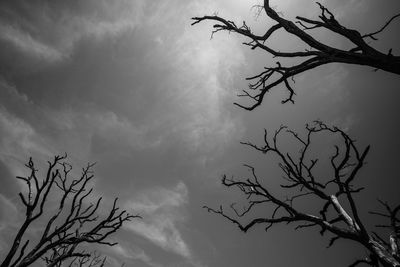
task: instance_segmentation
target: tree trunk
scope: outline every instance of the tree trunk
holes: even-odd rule
[[[390,252],[386,251],[388,250],[378,242],[372,238],[368,241],[368,246],[369,250],[375,254],[379,259],[379,261],[383,266],[388,267],[400,267],[400,262],[393,257]]]

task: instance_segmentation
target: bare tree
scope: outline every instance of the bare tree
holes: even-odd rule
[[[83,266],[89,264],[100,266],[105,265],[97,254],[91,254],[79,248],[82,243],[94,243],[112,246],[116,244],[105,239],[114,233],[126,222],[140,216],[128,214],[125,210],[120,210],[117,206],[117,199],[115,199],[111,209],[102,220],[98,213],[102,198],[98,198],[93,203],[87,200],[91,195],[93,188],[86,188],[93,177],[93,164],[88,164],[82,171],[79,177],[71,179],[72,173],[72,166],[65,161],[67,156],[64,156],[55,156],[53,160],[48,162],[48,166],[45,177],[41,180],[38,176],[38,172],[32,159],[25,165],[29,171],[29,175],[25,177],[16,177],[26,183],[27,188],[26,192],[18,193],[25,209],[25,218],[12,243],[10,250],[1,264],[1,267],[21,267],[30,265],[38,260],[43,259],[48,266],[60,266],[62,262],[68,261],[72,264]],[[57,209],[44,223],[38,238],[32,239],[26,238],[28,228],[40,220],[44,218],[45,205],[49,202],[52,194],[58,198]]]
[[[390,229],[390,234],[386,237],[375,231],[369,231],[361,219],[359,208],[353,196],[364,189],[355,185],[356,179],[365,163],[370,147],[361,149],[355,145],[355,141],[348,136],[343,130],[335,127],[330,127],[318,120],[315,124],[306,126],[307,134],[303,137],[284,126],[280,127],[270,138],[265,130],[264,144],[259,146],[249,142],[242,143],[264,154],[271,154],[277,157],[285,182],[280,185],[287,197],[281,197],[272,191],[257,174],[254,167],[246,165],[250,171],[250,177],[239,179],[223,177],[222,184],[227,187],[236,187],[245,195],[248,202],[243,209],[239,210],[235,204],[231,204],[231,212],[227,212],[221,207],[216,209],[205,206],[206,210],[220,215],[236,225],[244,232],[259,225],[264,225],[266,230],[277,224],[296,224],[295,229],[300,229],[319,226],[321,235],[328,233],[334,236],[330,239],[329,246],[339,239],[347,239],[359,243],[369,251],[369,256],[355,262],[350,266],[355,266],[361,263],[366,263],[372,266],[400,266],[400,251],[398,247],[398,240],[400,236],[400,204],[394,207],[385,202],[380,201],[386,211],[370,213],[388,220],[388,224],[381,224],[376,226]],[[337,135],[340,141],[334,148],[333,152],[328,161],[332,170],[330,174],[324,172],[323,177],[319,177],[315,170],[320,161],[311,157],[311,146],[314,136],[320,134],[328,134]],[[279,140],[283,133],[289,134],[300,148],[298,155],[284,151],[279,145]],[[310,212],[298,202],[303,201],[312,196],[313,205],[318,205],[318,212]],[[264,205],[269,205],[271,213],[267,215],[257,216],[255,210],[266,207]]]
[[[266,33],[259,35],[253,33],[249,26],[244,21],[240,27],[234,22],[215,15],[211,16],[194,17],[192,25],[205,21],[211,21],[216,22],[212,34],[221,31],[234,32],[249,39],[249,41],[242,43],[253,49],[260,49],[270,54],[274,57],[300,60],[300,63],[289,66],[286,66],[278,61],[276,66],[272,67],[266,67],[261,73],[245,79],[250,80],[249,90],[244,90],[240,96],[249,98],[253,103],[249,106],[242,105],[236,102],[236,105],[247,110],[252,110],[261,104],[267,92],[280,84],[284,84],[289,94],[281,103],[292,102],[295,92],[291,84],[294,83],[294,77],[297,75],[323,65],[331,63],[341,63],[370,66],[377,70],[378,69],[397,74],[400,74],[400,56],[396,56],[392,54],[392,48],[387,52],[383,52],[378,50],[369,44],[365,39],[377,40],[377,35],[385,30],[396,18],[400,17],[400,13],[393,16],[380,28],[374,32],[363,34],[356,30],[347,28],[337,21],[334,15],[324,6],[317,2],[321,11],[321,13],[318,20],[297,16],[295,21],[287,20],[270,6],[270,0],[264,0],[262,6],[256,6],[259,10],[259,15],[265,10],[265,14],[276,23],[267,29]],[[279,30],[285,30],[288,34],[299,38],[306,47],[303,51],[289,52],[282,52],[268,45],[266,42]],[[334,47],[315,39],[311,32],[315,29],[324,29],[337,34],[349,41],[353,46],[346,50]]]

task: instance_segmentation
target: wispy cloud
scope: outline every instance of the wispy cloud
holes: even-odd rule
[[[0,158],[7,162],[12,158],[24,162],[29,155],[45,160],[57,153],[62,153],[72,151],[77,158],[87,158],[94,150],[98,153],[106,152],[110,147],[123,153],[132,148],[139,150],[156,146],[160,143],[159,136],[148,136],[149,126],[136,126],[128,119],[111,111],[107,111],[89,108],[75,109],[56,109],[44,106],[36,105],[26,95],[19,92],[15,87],[0,78],[0,99],[8,101],[0,101]]]
[[[16,48],[20,49],[23,53],[44,59],[46,61],[52,62],[60,60],[63,58],[63,54],[55,48],[48,45],[34,38],[27,32],[22,31],[22,30],[10,25],[4,25],[0,24],[0,30],[2,33],[0,37],[3,41],[7,41],[14,45]]]
[[[143,11],[143,1],[126,1],[118,0],[105,3],[102,1],[89,1],[84,4],[78,6],[78,10],[59,4],[37,3],[26,3],[19,8],[29,10],[30,15],[27,19],[23,12],[9,10],[7,15],[11,15],[13,22],[0,21],[1,40],[9,43],[23,54],[23,58],[29,56],[30,60],[34,59],[49,63],[57,62],[67,58],[73,53],[76,44],[83,39],[89,39],[92,41],[100,41],[105,38],[117,36],[127,30],[135,28],[140,22]],[[15,3],[16,7],[20,4]]]
[[[10,169],[13,175],[20,174],[20,171],[23,167],[22,162],[24,162],[28,155],[37,156],[42,159],[47,158],[53,155],[46,144],[42,137],[38,135],[34,129],[25,121],[9,113],[0,107],[0,150],[1,148],[0,158]]]
[[[136,198],[129,201],[125,204],[125,208],[137,212],[143,216],[143,220],[130,223],[126,225],[126,228],[144,237],[158,246],[168,251],[173,252],[186,258],[191,258],[192,254],[188,246],[180,233],[178,225],[184,221],[184,214],[182,211],[184,204],[187,203],[188,193],[186,186],[183,182],[179,182],[176,186],[171,189],[163,188],[157,188],[149,189],[139,194]]]
[[[227,107],[233,103],[232,93],[237,77],[236,72],[245,65],[245,58],[242,50],[236,42],[229,40],[233,36],[220,35],[211,40],[207,38],[197,38],[200,33],[204,37],[209,37],[209,28],[192,28],[188,24],[170,52],[174,61],[173,65],[176,69],[177,75],[175,85],[169,93],[175,96],[176,104],[185,115],[184,122],[184,138],[191,147],[197,150],[209,151],[222,146],[231,140],[236,135],[240,135],[240,120],[233,117]],[[192,3],[191,10],[202,11],[195,8],[200,6],[196,3]]]
[[[118,244],[114,246],[110,247],[110,251],[114,253],[122,260],[139,260],[145,263],[149,266],[154,267],[161,267],[162,265],[153,261],[150,257],[144,250],[140,248],[135,246],[130,245],[132,246]]]

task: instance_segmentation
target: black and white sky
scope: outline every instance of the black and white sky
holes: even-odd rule
[[[68,153],[70,162],[78,169],[88,162],[96,162],[94,187],[98,196],[104,196],[107,203],[118,195],[122,207],[141,214],[144,218],[127,224],[113,237],[120,245],[99,250],[109,258],[109,266],[171,267],[176,266],[212,267],[265,266],[342,266],[363,255],[364,251],[350,242],[341,241],[331,249],[325,249],[329,238],[321,238],[316,230],[295,231],[289,226],[279,226],[266,233],[261,226],[244,235],[233,225],[219,217],[207,213],[201,206],[227,205],[241,198],[240,192],[228,190],[220,185],[221,176],[243,173],[242,163],[255,165],[265,180],[273,187],[278,185],[281,174],[276,171],[276,162],[241,145],[240,141],[262,141],[264,127],[273,130],[283,124],[301,132],[306,123],[318,119],[343,128],[363,146],[372,145],[367,165],[359,178],[359,183],[368,187],[359,197],[363,214],[368,221],[367,211],[378,207],[376,198],[400,202],[398,165],[400,145],[399,109],[400,77],[365,67],[335,64],[322,67],[296,77],[295,105],[279,103],[286,92],[277,87],[257,110],[248,112],[233,106],[238,91],[246,87],[246,77],[277,61],[258,51],[250,51],[241,45],[244,40],[232,34],[220,33],[210,39],[211,25],[206,23],[190,27],[190,17],[215,13],[238,22],[245,20],[256,31],[261,32],[273,22],[262,16],[256,18],[251,6],[258,1],[234,0],[98,0],[44,1],[1,0],[0,5],[0,258],[4,254],[23,214],[18,195],[23,186],[14,177],[26,173],[23,165],[31,155],[38,164],[43,164],[57,154]],[[396,0],[332,0],[323,2],[343,24],[364,33],[374,31],[400,10],[400,2]],[[319,10],[314,1],[280,0],[272,3],[288,19],[296,16],[317,17]],[[375,45],[384,52],[393,47],[393,54],[400,54],[399,35],[400,24],[397,20],[381,35]],[[301,43],[282,34],[277,36],[271,43],[283,50],[297,49]],[[317,37],[346,48],[344,40],[324,32],[319,32]]]

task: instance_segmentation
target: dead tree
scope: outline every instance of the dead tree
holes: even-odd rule
[[[98,261],[99,256],[95,257],[78,246],[82,244],[100,244],[112,246],[117,244],[106,240],[107,238],[121,228],[124,223],[140,216],[128,214],[126,210],[121,210],[117,206],[117,199],[115,199],[111,209],[103,219],[97,213],[103,198],[99,198],[93,203],[86,200],[91,197],[93,188],[87,188],[94,175],[92,171],[94,164],[88,164],[77,178],[72,178],[72,166],[66,162],[66,156],[55,156],[53,160],[48,162],[48,167],[44,178],[40,179],[32,157],[26,165],[29,171],[29,175],[17,178],[26,183],[26,191],[19,193],[25,212],[24,220],[13,241],[10,249],[0,267],[26,267],[39,260],[44,260],[48,266],[59,266],[66,261],[86,264],[91,259],[95,260],[96,265],[101,265]],[[39,221],[44,219],[44,212],[50,201],[50,195],[57,198],[57,208],[43,224],[42,230],[36,238],[32,239],[26,238],[27,232],[30,226]]]
[[[249,106],[236,103],[234,104],[247,110],[252,110],[261,104],[266,94],[273,88],[283,84],[286,88],[288,92],[288,96],[281,103],[292,102],[295,92],[292,86],[295,76],[325,64],[334,63],[340,63],[370,66],[376,70],[382,70],[400,75],[400,56],[392,55],[392,48],[387,52],[379,51],[368,43],[366,39],[377,40],[377,35],[386,29],[390,23],[400,16],[400,13],[393,16],[380,28],[374,32],[363,34],[356,30],[347,28],[337,21],[334,15],[324,6],[317,2],[321,11],[321,13],[318,20],[297,16],[295,21],[287,20],[270,6],[270,0],[264,0],[263,5],[258,7],[260,12],[265,11],[266,15],[276,23],[267,29],[264,34],[259,35],[252,32],[249,26],[244,21],[240,27],[234,22],[215,15],[213,16],[194,17],[192,25],[205,21],[211,21],[215,22],[212,34],[221,31],[234,32],[250,40],[242,43],[252,49],[260,49],[277,58],[295,59],[301,63],[286,66],[278,61],[276,66],[270,67],[265,67],[263,71],[256,75],[245,79],[250,81],[249,90],[243,90],[243,94],[238,96],[249,98],[253,103]],[[280,51],[272,47],[267,43],[271,36],[279,30],[284,30],[290,35],[299,38],[306,47],[303,51],[289,52]],[[346,50],[337,48],[315,39],[311,33],[316,29],[324,29],[337,34],[346,39],[353,45]]]
[[[272,191],[257,174],[254,167],[246,165],[250,171],[250,176],[241,179],[222,177],[222,184],[228,188],[235,187],[239,189],[246,198],[247,202],[244,208],[239,210],[235,204],[231,205],[231,213],[222,208],[216,209],[205,206],[208,211],[220,215],[237,226],[244,233],[258,225],[263,225],[267,231],[273,226],[279,224],[294,224],[296,229],[315,227],[321,228],[321,235],[328,233],[333,236],[330,241],[328,246],[332,246],[338,239],[347,239],[358,243],[369,251],[369,255],[365,258],[355,262],[350,266],[355,266],[361,263],[366,263],[372,266],[400,266],[400,251],[398,247],[398,241],[400,237],[400,204],[394,207],[385,202],[381,202],[384,208],[384,212],[370,212],[387,220],[388,224],[377,225],[391,230],[390,236],[384,237],[376,231],[370,231],[361,219],[359,207],[353,196],[364,189],[354,185],[364,164],[370,147],[360,149],[350,137],[342,129],[331,127],[317,120],[312,126],[306,125],[307,133],[303,138],[297,133],[283,126],[276,131],[270,140],[266,130],[262,147],[248,142],[244,144],[264,154],[274,155],[279,161],[279,166],[285,180],[281,187],[287,197],[281,197]],[[335,145],[332,155],[327,159],[332,170],[331,174],[324,172],[323,177],[329,177],[324,179],[316,174],[315,170],[320,161],[311,157],[311,146],[314,136],[320,134],[328,134],[337,135],[340,139],[340,144]],[[279,140],[283,133],[288,134],[300,147],[298,155],[283,151],[279,145]],[[312,197],[313,205],[318,205],[319,212],[310,212],[297,202],[308,198]],[[255,210],[264,211],[262,216],[257,216]],[[270,212],[264,212],[267,204]]]

